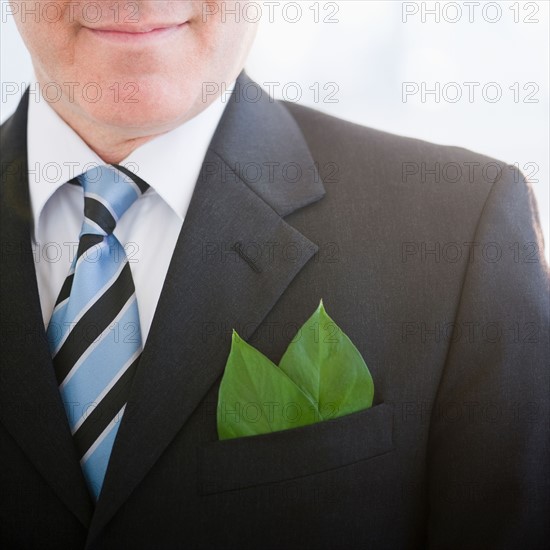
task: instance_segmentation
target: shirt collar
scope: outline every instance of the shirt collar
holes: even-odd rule
[[[136,173],[165,201],[183,222],[190,200],[208,148],[224,111],[234,83],[228,91],[195,117],[171,131],[155,138],[139,147],[120,163]],[[40,98],[29,102],[27,143],[28,153],[29,187],[34,224],[35,241],[39,230],[41,213],[48,200],[61,186],[94,166],[105,164],[100,158],[54,110],[48,102]]]
[[[166,134],[161,135],[139,147],[128,156],[121,164],[133,171],[153,188],[178,216],[183,221],[208,148],[224,112],[229,97],[233,87],[226,94],[222,96],[195,117]]]

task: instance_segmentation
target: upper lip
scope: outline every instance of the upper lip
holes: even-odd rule
[[[165,23],[131,24],[125,24],[113,25],[102,27],[86,27],[91,30],[109,32],[132,33],[130,34],[139,33],[147,33],[155,30],[159,30],[178,26],[183,24],[185,22],[177,22],[175,23]]]

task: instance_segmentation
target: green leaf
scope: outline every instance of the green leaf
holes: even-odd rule
[[[372,377],[359,351],[343,331],[328,315],[321,300],[319,307],[301,328],[294,341],[290,343],[280,362],[280,367],[309,397],[311,401],[317,404],[320,416],[325,419],[338,417],[371,407],[374,393],[374,386]]]
[[[310,424],[318,420],[315,406],[308,397],[284,372],[261,353],[242,339],[233,331],[232,344],[225,371],[220,387],[217,414],[218,435],[220,440],[272,432]]]
[[[301,328],[295,340],[290,343],[278,367],[260,352],[240,338],[234,330],[231,349],[219,392],[217,419],[219,439],[227,439],[262,434],[311,424],[318,421],[347,415],[372,406],[374,387],[371,375],[360,353],[347,336],[327,314],[321,301],[319,307]]]

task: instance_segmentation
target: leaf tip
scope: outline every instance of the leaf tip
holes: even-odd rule
[[[324,304],[323,299],[321,299],[316,313],[320,316],[324,318],[326,318],[325,317],[330,319],[327,312]]]

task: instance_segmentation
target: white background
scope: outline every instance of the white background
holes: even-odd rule
[[[538,200],[548,256],[550,236],[549,159],[549,5],[548,1],[530,2],[419,2],[352,0],[334,2],[320,1],[289,2],[282,0],[263,7],[261,28],[246,69],[258,83],[278,82],[275,96],[293,100],[299,86],[301,93],[300,102],[349,120],[388,131],[444,144],[458,145],[519,166],[530,179]],[[1,121],[15,109],[19,96],[6,94],[7,86],[15,81],[21,90],[32,73],[29,57],[16,31],[13,17],[7,14],[7,0],[1,0],[1,55],[0,78],[2,88]],[[416,94],[403,98],[403,87],[406,82],[433,90],[439,82],[440,96]],[[247,2],[242,1],[241,10],[245,17],[254,18],[257,11],[245,9]],[[499,88],[503,97],[493,101]],[[463,94],[456,102],[457,90]]]

